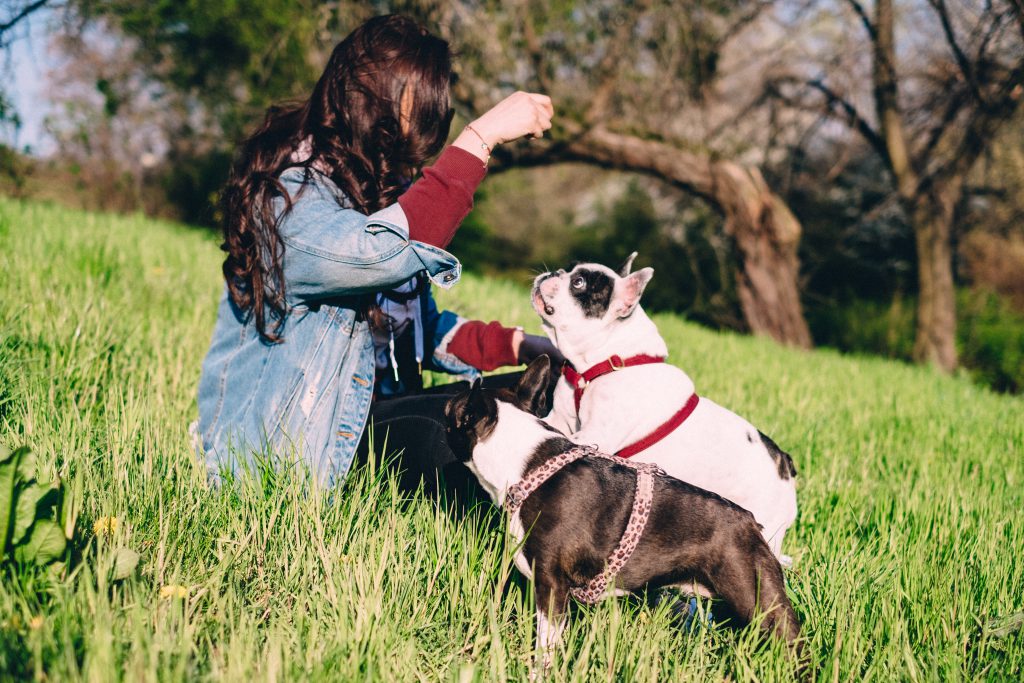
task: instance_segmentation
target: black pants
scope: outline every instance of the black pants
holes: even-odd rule
[[[414,395],[378,400],[373,405],[357,453],[357,463],[365,463],[371,455],[388,466],[398,470],[401,490],[413,493],[422,485],[422,492],[429,497],[458,501],[460,507],[489,498],[467,467],[456,459],[446,441],[445,403],[455,394],[469,388],[469,384],[463,381],[430,388]],[[512,387],[523,373],[516,372],[487,377],[483,381],[485,387],[494,389]]]

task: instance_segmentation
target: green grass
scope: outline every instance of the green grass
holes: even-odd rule
[[[295,471],[252,478],[237,488],[211,489],[190,448],[185,426],[195,417],[195,390],[220,291],[218,241],[208,233],[137,217],[113,217],[0,199],[0,441],[31,444],[52,471],[83,474],[85,494],[73,572],[65,578],[8,566],[0,572],[0,678],[51,680],[522,680],[532,655],[533,611],[529,585],[516,581],[505,534],[492,530],[495,512],[483,506],[463,520],[421,498],[403,500],[391,476],[361,469],[336,491],[312,491]],[[797,562],[787,578],[819,680],[1020,680],[1024,662],[1024,635],[1017,626],[1024,606],[1024,576],[1018,563],[1024,541],[1024,399],[993,394],[967,381],[888,361],[782,349],[764,340],[714,333],[665,315],[657,319],[677,361],[695,378],[701,393],[737,410],[793,453],[798,468],[800,515],[785,547]],[[552,680],[792,680],[793,667],[776,645],[759,646],[752,630],[679,632],[671,627],[669,610],[621,600],[577,611]],[[535,327],[523,287],[469,277],[440,301],[467,314]],[[116,544],[129,545],[143,555],[136,575],[123,582],[108,582],[107,563]],[[115,515],[121,523],[112,538],[93,533],[96,520]],[[160,598],[161,587],[186,586],[187,598]]]

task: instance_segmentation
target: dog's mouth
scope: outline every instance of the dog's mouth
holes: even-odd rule
[[[549,316],[554,315],[555,309],[550,304],[545,301],[538,289],[534,289],[532,300],[533,306],[538,314],[543,314]]]

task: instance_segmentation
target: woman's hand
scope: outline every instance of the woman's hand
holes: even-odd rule
[[[521,330],[517,330],[512,339],[513,352],[519,364],[528,364],[541,355],[546,353],[551,361],[555,379],[559,374],[566,359],[553,343],[546,337],[528,334],[524,334]]]
[[[507,97],[467,126],[453,144],[472,153],[486,162],[491,150],[499,144],[517,139],[524,136],[541,137],[544,131],[550,129],[553,110],[551,99],[545,95],[519,91]]]

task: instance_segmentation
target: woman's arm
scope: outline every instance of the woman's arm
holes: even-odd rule
[[[459,226],[473,207],[473,195],[486,173],[486,166],[474,155],[459,147],[451,146],[442,153],[433,166],[423,169],[422,177],[397,199],[408,220],[410,239],[443,248],[449,244]]]
[[[472,195],[484,174],[487,151],[502,142],[527,135],[541,135],[551,124],[551,103],[546,96],[516,92],[472,123],[430,169],[405,193],[412,197],[368,216],[340,206],[336,188],[328,179],[313,172],[309,177],[300,169],[290,169],[279,177],[294,202],[291,210],[283,215],[277,227],[284,245],[285,294],[291,303],[377,291],[394,286],[425,270],[433,283],[448,288],[458,280],[462,268],[455,258],[435,245],[447,244],[472,204]],[[475,151],[469,140],[479,137]]]
[[[306,179],[302,169],[288,169],[279,178],[293,199],[292,209],[283,215],[277,226],[284,247],[282,260],[287,301],[292,305],[329,298],[345,297],[389,289],[424,270],[433,283],[448,288],[459,279],[461,266],[454,256],[436,247],[410,240],[408,220],[398,203],[369,216],[338,204],[338,190],[328,179],[313,173]]]
[[[516,92],[467,126],[431,168],[424,169],[422,177],[398,200],[408,219],[411,239],[444,248],[451,241],[459,225],[472,208],[474,192],[484,176],[491,152],[497,145],[524,136],[541,137],[544,131],[550,128],[553,111],[550,97],[533,93]]]
[[[469,320],[455,331],[447,347],[447,351],[464,362],[482,371],[489,371],[500,367],[527,364],[542,354],[548,355],[554,367],[560,369],[565,359],[548,338],[537,335],[527,334],[519,327],[508,328],[495,321],[487,322]]]
[[[447,351],[469,365],[483,371],[493,370],[500,367],[519,365],[518,353],[523,337],[522,328],[505,327],[496,321],[486,322],[474,320],[467,320],[456,330],[447,347]]]

